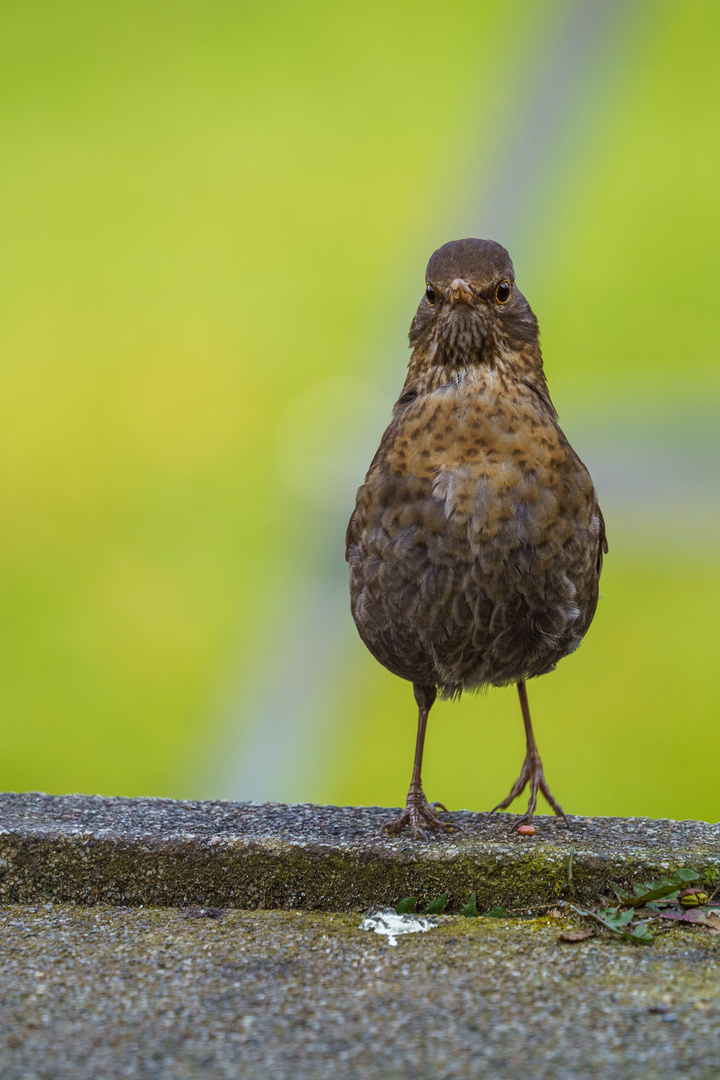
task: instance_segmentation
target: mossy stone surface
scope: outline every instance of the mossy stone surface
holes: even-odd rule
[[[650,947],[620,943],[607,934],[575,945],[557,941],[565,919],[505,920],[441,916],[434,930],[398,938],[394,948],[386,938],[360,929],[361,917],[314,912],[212,911],[94,906],[48,904],[0,906],[0,961],[3,973],[0,1018],[0,1076],[28,1080],[232,1080],[253,1076],[278,1080],[411,1080],[491,1077],[495,1080],[674,1080],[679,1076],[715,1080],[720,1074],[720,938],[697,928],[673,926]]]
[[[510,832],[512,816],[459,812],[450,816],[464,831],[428,841],[416,841],[408,834],[390,837],[381,828],[394,812],[386,809],[270,804],[8,794],[0,796],[0,902],[31,903],[40,901],[178,906],[201,904],[242,909],[306,909],[337,912],[362,911],[373,905],[391,905],[411,894],[423,901],[448,893],[447,912],[457,912],[475,890],[480,912],[502,903],[509,908],[546,904],[565,897],[587,902],[608,893],[610,881],[626,885],[662,875],[680,866],[694,867],[713,881],[720,871],[720,826],[700,822],[641,819],[572,818],[570,831],[558,818],[537,817],[535,836],[524,838]]]

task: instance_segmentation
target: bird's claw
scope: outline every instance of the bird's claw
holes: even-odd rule
[[[438,816],[438,810],[447,812],[447,808],[441,803],[437,802],[429,803],[423,794],[418,795],[411,793],[408,797],[405,810],[399,817],[388,822],[382,827],[382,831],[392,834],[398,833],[409,826],[414,838],[426,840],[430,838],[426,828],[443,832],[463,831],[462,827],[455,823],[441,820]]]
[[[528,752],[524,761],[521,773],[512,788],[508,796],[494,807],[491,813],[507,809],[511,804],[522,792],[529,783],[530,793],[527,810],[523,816],[518,820],[513,821],[509,831],[516,832],[520,827],[531,823],[536,810],[538,790],[542,793],[556,815],[562,818],[566,826],[570,829],[570,823],[564,811],[552,794],[545,779],[542,762],[538,754]]]

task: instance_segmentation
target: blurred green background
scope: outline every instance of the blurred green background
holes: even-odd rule
[[[349,616],[342,542],[347,516],[404,377],[407,331],[431,250],[455,236],[489,235],[511,248],[519,283],[539,316],[548,378],[565,430],[593,473],[607,520],[610,545],[597,618],[579,652],[529,688],[536,730],[553,792],[574,813],[720,818],[718,672],[720,589],[720,390],[715,333],[720,277],[720,8],[713,0],[489,3],[285,3],[29,0],[0,8],[0,504],[0,711],[0,789],[400,804],[408,788],[416,719],[411,687],[385,672],[363,649]],[[426,750],[426,791],[454,808],[487,809],[505,795],[523,760],[522,726],[516,694],[509,688],[435,707]]]

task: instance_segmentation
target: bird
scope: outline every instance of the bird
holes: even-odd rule
[[[356,500],[346,533],[352,615],[362,641],[381,665],[412,684],[419,714],[413,771],[404,811],[383,827],[391,834],[409,828],[416,839],[460,828],[442,815],[446,805],[428,801],[422,786],[422,759],[428,716],[438,694],[445,700],[487,687],[517,686],[525,733],[526,753],[519,776],[508,794],[492,811],[506,810],[529,785],[528,810],[511,826],[531,833],[539,789],[566,826],[570,822],[547,784],[531,721],[526,681],[547,673],[579,646],[595,615],[603,557],[608,550],[604,520],[590,474],[561,430],[544,375],[538,320],[516,283],[513,263],[505,247],[491,240],[469,238],[447,242],[432,254],[427,266],[424,292],[408,332],[411,351],[406,380]]]

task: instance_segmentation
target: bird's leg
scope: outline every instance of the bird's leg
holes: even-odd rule
[[[424,686],[413,684],[415,696],[419,708],[418,729],[412,778],[406,802],[406,808],[402,815],[383,826],[384,832],[397,833],[409,826],[415,838],[427,839],[426,828],[450,831],[459,827],[451,823],[441,821],[437,816],[437,810],[447,810],[441,803],[429,804],[423,791],[421,777],[422,760],[427,721],[430,709],[435,700],[437,691],[435,686]]]
[[[520,775],[506,798],[493,808],[493,812],[507,808],[522,792],[529,782],[530,788],[530,796],[526,813],[520,820],[513,825],[513,830],[531,822],[536,809],[538,788],[541,791],[557,816],[561,816],[569,828],[569,822],[562,808],[552,795],[545,779],[542,763],[534,736],[530,715],[525,681],[521,680],[517,683],[526,736],[526,755]]]

